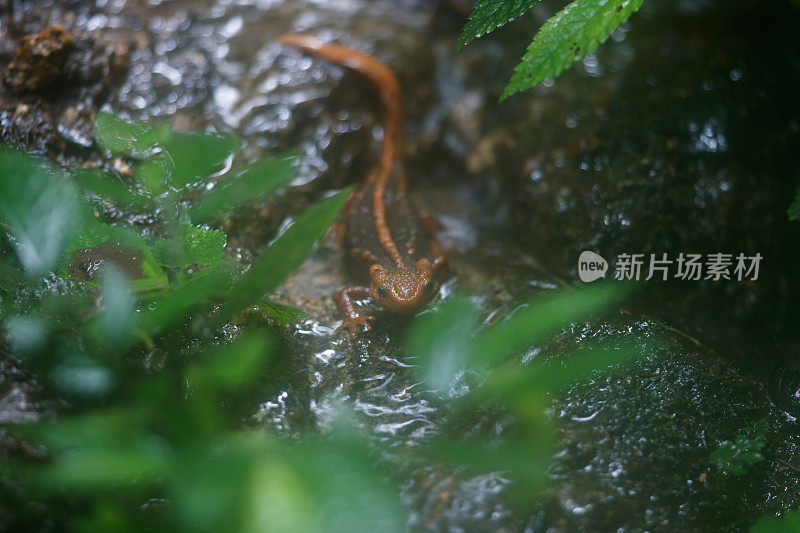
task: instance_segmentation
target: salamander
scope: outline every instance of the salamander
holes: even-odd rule
[[[393,313],[408,314],[418,311],[437,295],[446,274],[447,260],[434,237],[437,225],[435,220],[415,207],[407,196],[407,178],[403,163],[405,136],[405,114],[400,84],[394,73],[386,64],[367,54],[347,47],[322,41],[314,36],[302,34],[287,34],[280,37],[279,42],[355,71],[371,81],[379,95],[383,114],[383,138],[380,155],[363,184],[348,200],[343,216],[344,242],[350,272],[361,284],[344,288],[336,294],[336,301],[343,320],[339,330],[347,328],[354,336],[359,330],[369,330],[374,316],[360,313],[358,302],[368,298],[382,308]]]

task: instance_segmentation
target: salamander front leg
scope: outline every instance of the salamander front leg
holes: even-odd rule
[[[431,245],[431,250],[435,256],[433,262],[432,262],[435,278],[441,282],[442,282],[447,278],[449,269],[449,262],[446,255],[443,254],[441,247],[437,242]]]
[[[369,315],[362,315],[359,311],[356,301],[366,299],[369,295],[369,288],[361,286],[347,287],[336,294],[336,301],[340,312],[342,316],[342,323],[337,330],[337,332],[345,328],[349,329],[350,333],[355,336],[360,330],[367,331],[372,328],[370,322],[376,317]]]

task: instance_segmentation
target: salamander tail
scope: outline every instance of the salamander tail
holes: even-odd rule
[[[388,171],[397,159],[401,158],[404,150],[405,131],[404,126],[404,109],[400,84],[392,71],[386,64],[371,56],[357,50],[340,45],[325,42],[315,36],[306,34],[284,34],[278,39],[281,44],[299,49],[326,60],[353,70],[368,78],[378,91],[382,105],[384,117],[384,137],[380,163]]]

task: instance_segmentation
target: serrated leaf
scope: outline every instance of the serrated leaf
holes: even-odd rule
[[[181,268],[187,264],[186,257],[182,242],[177,239],[158,238],[152,245],[151,250],[157,262],[164,267]]]
[[[594,50],[598,45],[606,40],[617,27],[639,9],[644,0],[575,0],[548,20],[539,31],[524,55],[509,83],[501,96],[501,101],[517,92],[530,88],[547,79],[555,77],[572,64]]]
[[[193,264],[212,265],[218,263],[222,257],[227,241],[227,236],[222,231],[200,227],[191,227],[184,236],[184,246],[189,264]]]
[[[230,212],[243,205],[272,193],[287,182],[292,175],[296,165],[296,158],[288,156],[268,159],[255,162],[238,171],[235,175],[222,181],[213,189],[204,195],[191,209],[191,218],[197,223],[206,221],[221,213]]]
[[[179,239],[159,239],[154,246],[154,253],[161,264],[176,267],[182,267],[193,264],[212,265],[218,263],[222,257],[227,240],[227,236],[222,231],[193,226],[184,229]]]
[[[463,30],[457,42],[456,52],[474,39],[482,36],[514,20],[532,8],[539,0],[479,0],[475,5]]]
[[[80,207],[75,186],[57,169],[47,162],[0,145],[0,218],[14,239],[14,244],[21,263],[29,276],[38,276],[56,266],[80,218]]]
[[[172,238],[160,238],[154,243],[152,250],[156,259],[161,265],[179,268],[194,264],[199,264],[207,266],[218,264],[221,259],[227,242],[227,235],[221,231],[193,225],[185,208],[181,212]]]
[[[200,179],[204,179],[221,170],[227,159],[232,155],[238,144],[238,140],[232,135],[220,133],[185,133],[174,135],[170,141],[164,145],[172,160],[174,167],[171,177],[171,184],[177,188],[181,188]]]
[[[164,124],[151,128],[142,122],[129,119],[106,112],[98,112],[95,123],[95,137],[99,145],[111,154],[124,156],[141,157],[154,145],[166,142],[170,137],[170,124]]]

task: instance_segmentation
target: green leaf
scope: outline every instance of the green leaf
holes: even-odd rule
[[[99,169],[79,169],[72,171],[71,177],[85,193],[111,200],[120,205],[130,205],[138,207],[144,207],[150,205],[150,199],[134,192],[131,188],[120,180],[117,176]]]
[[[457,51],[474,39],[482,36],[514,20],[532,8],[539,0],[479,0],[475,5],[463,30],[457,42],[456,51]]]
[[[59,355],[59,362],[48,375],[50,386],[71,397],[96,398],[107,394],[114,386],[114,377],[110,369],[100,363],[94,358],[86,354],[74,353],[68,353]]]
[[[434,312],[425,313],[415,321],[409,331],[409,353],[419,357],[419,369],[427,384],[440,392],[446,392],[457,372],[465,367],[471,355],[473,347],[473,334],[480,323],[477,310],[467,299],[456,298],[445,302]]]
[[[547,79],[555,77],[572,64],[594,50],[598,45],[606,40],[617,27],[639,9],[644,0],[575,0],[547,21],[542,27],[527,50],[505,90],[501,96],[502,100],[520,91],[530,88]]]
[[[97,115],[95,126],[95,137],[99,145],[111,154],[124,156],[141,157],[154,145],[166,142],[170,137],[170,124],[163,124],[150,129],[145,123],[125,118],[106,112],[101,111]]]
[[[160,194],[167,190],[172,181],[173,176],[175,172],[175,166],[172,157],[168,152],[161,150],[142,161],[138,164],[135,170],[135,174],[140,184],[153,195]]]
[[[254,306],[254,310],[262,312],[275,321],[279,325],[286,325],[305,320],[309,318],[309,314],[302,310],[286,304],[270,300]]]
[[[302,442],[280,446],[267,456],[253,465],[249,493],[245,495],[243,513],[246,520],[242,532],[263,532],[265,523],[273,531],[300,531],[312,533],[342,533],[360,531],[391,533],[404,531],[404,512],[397,490],[386,481],[373,466],[374,461],[363,438],[355,429],[339,427],[324,439],[306,439]]]
[[[133,293],[133,286],[125,274],[112,265],[110,268],[106,268],[102,274],[102,296],[101,300],[102,308],[98,316],[98,325],[99,332],[105,342],[111,345],[123,345],[128,341],[134,323],[136,299]]]
[[[41,275],[56,265],[79,220],[80,212],[76,188],[61,172],[42,159],[33,157],[0,145],[0,218],[13,238],[19,259],[28,274],[33,277]]]
[[[171,184],[178,189],[198,180],[206,178],[222,169],[225,162],[232,154],[238,145],[238,141],[233,135],[218,133],[184,133],[174,135],[172,139],[165,143],[165,147],[171,158],[174,165],[174,170],[171,177]]]
[[[624,293],[624,286],[620,284],[598,285],[577,289],[563,289],[554,294],[533,300],[516,310],[495,326],[481,331],[474,342],[474,359],[470,362],[481,364],[501,362],[514,352],[521,350],[558,332],[562,328],[577,320],[582,320],[612,303]]]
[[[191,218],[197,223],[207,221],[219,214],[230,212],[243,205],[270,194],[286,183],[293,174],[296,164],[296,157],[283,156],[255,162],[242,169],[230,178],[220,181],[215,188],[204,195],[191,209]]]
[[[186,254],[184,250],[183,243],[177,239],[158,238],[153,244],[151,250],[157,262],[162,266],[176,268],[181,268],[187,265]]]
[[[589,375],[594,372],[634,360],[641,352],[641,347],[634,345],[628,345],[618,348],[602,347],[569,354],[569,360],[565,365],[553,364],[529,364],[521,367],[516,365],[495,370],[489,375],[479,393],[487,397],[500,396],[508,400],[525,401],[533,395],[556,391]]]
[[[319,202],[302,213],[286,231],[256,259],[248,271],[234,286],[228,296],[228,300],[218,315],[221,320],[227,320],[239,312],[258,303],[264,296],[268,295],[292,272],[302,263],[315,244],[335,220],[352,190],[348,189]]]
[[[141,255],[141,265],[138,265],[138,259],[133,262],[126,261],[127,254],[120,254],[117,266],[123,269],[132,280],[135,289],[140,292],[146,292],[165,289],[168,284],[166,275],[150,250],[145,239],[129,228],[108,225],[93,218],[87,218],[80,231],[67,247],[67,260],[69,264],[64,274],[68,277],[80,279],[78,267],[74,262],[78,254],[83,254],[90,258],[97,254],[95,262],[105,260],[107,253],[93,254],[98,247],[112,248],[118,245],[122,245],[133,248]]]
[[[791,512],[781,517],[773,516],[767,516],[759,519],[750,531],[750,533],[800,533],[800,512]]]
[[[790,221],[800,220],[800,195],[797,195],[794,200],[787,210],[787,214]]]
[[[219,269],[209,272],[204,271],[157,295],[149,306],[137,315],[137,325],[141,332],[151,338],[155,338],[176,323],[184,321],[186,316],[197,309],[207,304],[212,300],[224,297],[231,281],[231,272]]]
[[[19,316],[14,315],[5,317],[3,325],[3,334],[14,351],[26,357],[43,349],[46,345],[48,338],[48,321],[43,318],[31,315]]]
[[[153,255],[161,265],[180,268],[195,264],[200,264],[206,266],[215,265],[221,260],[228,237],[222,231],[192,226],[184,230],[178,239],[170,239],[160,238],[153,245]]]
[[[187,370],[187,381],[191,384],[194,394],[205,394],[202,390],[195,389],[205,387],[228,389],[233,389],[244,386],[254,380],[259,367],[263,364],[273,349],[272,341],[265,336],[254,333],[240,339],[232,344],[223,346],[205,353]]]
[[[525,425],[505,433],[502,443],[492,445],[473,439],[438,439],[433,442],[432,451],[436,456],[462,469],[467,468],[476,473],[505,472],[514,478],[510,490],[520,508],[528,508],[537,501],[541,490],[546,486],[548,470],[551,466],[555,440],[553,428],[549,424],[544,414],[547,407],[546,402],[538,401],[526,406],[537,415],[535,420],[526,420]]]
[[[222,231],[200,227],[192,227],[184,234],[184,249],[186,252],[187,261],[191,264],[213,265],[218,263],[222,257],[227,241],[227,236]]]
[[[121,410],[117,412],[96,414],[57,422],[54,426],[39,428],[45,439],[57,451],[50,467],[40,471],[37,480],[44,488],[59,490],[65,485],[75,490],[87,492],[134,484],[138,482],[153,483],[170,469],[170,449],[153,437],[137,435],[134,431],[123,431],[119,426],[125,422],[134,430],[142,430],[130,413]]]
[[[221,231],[192,225],[188,212],[184,207],[181,212],[177,225],[177,229],[173,228],[173,232],[177,234],[172,238],[160,238],[153,244],[153,254],[161,265],[180,268],[195,264],[200,264],[205,266],[216,265],[221,260],[227,240],[226,234]]]
[[[733,441],[723,441],[719,446],[711,455],[711,459],[720,471],[735,476],[740,476],[747,473],[748,468],[765,459],[760,450],[765,446],[765,440],[763,435],[758,435],[752,438],[746,435],[740,435]]]

